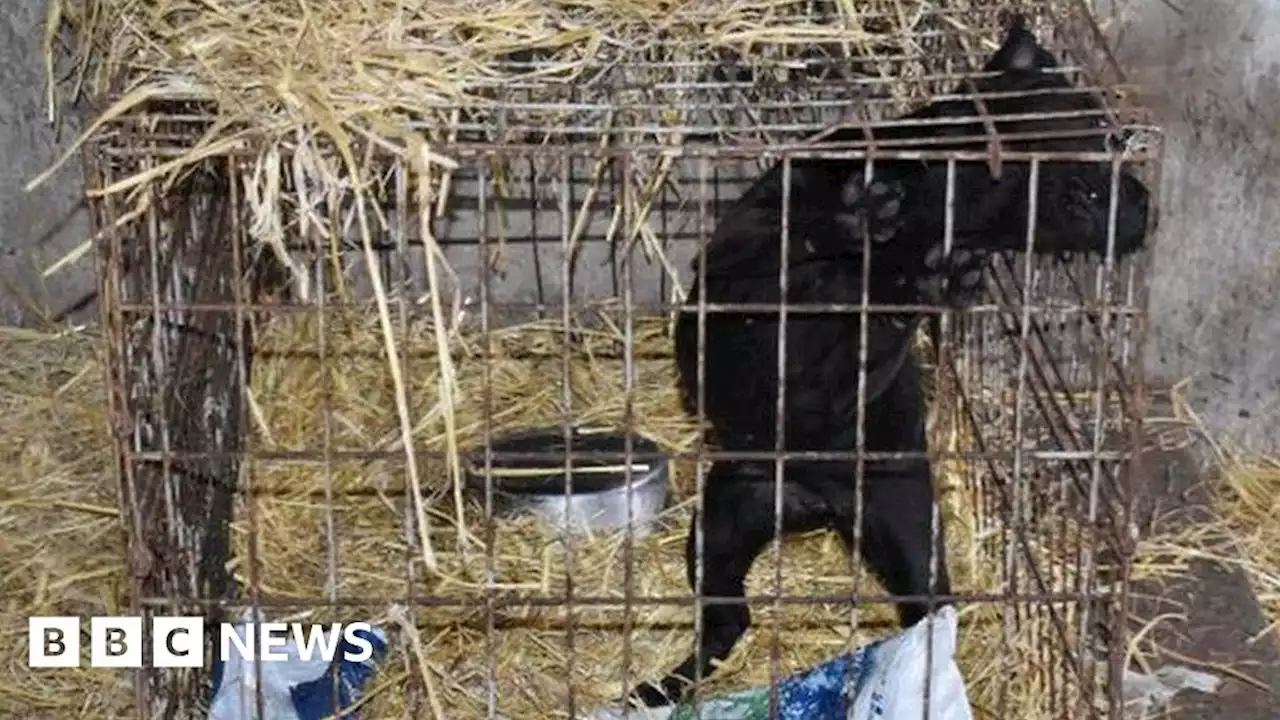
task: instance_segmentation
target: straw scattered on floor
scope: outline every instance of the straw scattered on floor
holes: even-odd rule
[[[403,530],[405,503],[391,496],[343,497],[343,490],[403,487],[403,464],[396,461],[322,463],[255,462],[252,481],[277,492],[257,503],[262,592],[315,605],[332,592],[368,605],[336,614],[320,608],[309,618],[374,619],[395,629],[392,656],[378,674],[368,706],[374,717],[483,717],[489,671],[486,613],[481,605],[466,609],[397,607],[412,585],[413,593],[482,601],[486,563],[484,549],[460,550],[450,526],[447,484],[441,466],[424,469],[428,488],[435,489],[442,577],[428,574]],[[105,446],[101,377],[91,338],[26,337],[15,332],[0,338],[12,369],[3,387],[5,457],[13,469],[5,475],[3,500],[4,634],[22,640],[28,615],[109,613],[127,605],[121,543]],[[376,350],[377,322],[371,314],[329,320],[329,350],[349,357],[322,374],[317,361],[264,353],[315,350],[315,323],[303,317],[264,326],[255,370],[256,442],[260,449],[317,449],[322,433],[323,378],[328,377],[334,447],[341,449],[393,448],[399,436],[390,402],[394,391]],[[579,713],[614,700],[622,690],[625,616],[622,608],[577,607],[571,664],[562,607],[505,608],[495,613],[494,655],[498,710],[504,717],[563,717],[570,687]],[[961,612],[959,660],[978,717],[1040,717],[1055,674],[1046,617],[1025,609],[1009,629],[998,605],[967,605]],[[859,631],[851,635],[849,605],[772,607],[763,602],[752,607],[756,623],[711,689],[735,689],[768,682],[774,621],[782,648],[780,672],[789,673],[892,630],[889,607],[862,606]],[[560,419],[560,327],[547,323],[494,331],[490,377],[496,430]],[[123,676],[104,670],[27,670],[24,645],[0,683],[0,711],[35,710],[50,717],[121,715],[131,706],[131,687]],[[1004,560],[997,538],[980,526],[968,474],[955,464],[939,468],[939,487],[949,525],[951,572],[959,592],[1000,592]],[[547,530],[529,521],[499,524],[492,553],[498,596],[563,593],[567,562],[563,548]],[[670,528],[634,544],[634,597],[685,595],[682,543],[694,473],[687,463],[676,465]],[[613,332],[600,331],[576,341],[571,384],[575,414],[586,424],[617,423],[625,416],[622,362],[603,357],[619,345]],[[638,360],[632,411],[636,428],[668,450],[691,448],[695,428],[678,409],[669,360]],[[630,683],[659,674],[689,651],[691,609],[637,604],[632,611]],[[796,596],[853,591],[856,583],[837,539],[817,534],[785,544],[783,593]],[[623,538],[618,534],[581,540],[572,559],[577,596],[623,597]],[[470,446],[483,430],[484,384],[479,337],[457,336],[453,351],[459,359],[459,436]],[[415,420],[429,419],[437,397],[431,332],[416,332],[405,344]],[[1072,539],[1056,518],[1032,549],[1054,588],[1067,586],[1073,574]],[[659,321],[640,321],[635,332],[640,351],[661,351],[668,342]],[[748,583],[752,595],[772,594],[775,550],[762,557]],[[235,527],[238,580],[244,581],[249,522],[242,502]],[[424,420],[414,440],[420,449],[439,450],[445,440],[435,425]],[[323,490],[327,482],[334,488],[334,543],[329,544]],[[935,448],[959,441],[936,416],[931,432]],[[864,574],[858,587],[867,596],[883,592]],[[467,520],[475,530],[484,525],[472,503]],[[512,359],[515,349],[546,360]],[[330,562],[339,567],[335,583],[327,578]],[[1177,568],[1151,567],[1145,573],[1176,572]]]
[[[1249,577],[1255,593],[1270,624],[1258,635],[1270,634],[1280,642],[1280,459],[1246,453],[1212,436],[1186,398],[1188,385],[1184,384],[1174,396],[1174,421],[1184,425],[1189,435],[1201,441],[1208,449],[1209,469],[1219,481],[1210,484],[1214,506],[1225,522],[1225,527],[1207,530],[1198,548],[1200,557],[1230,565],[1238,565]]]
[[[1219,507],[1229,524],[1237,545],[1246,559],[1246,569],[1249,573],[1256,593],[1271,624],[1267,631],[1275,635],[1280,627],[1280,459],[1246,460],[1233,460],[1224,475],[1226,482],[1218,497]]]
[[[60,337],[19,330],[0,329],[0,355],[4,371],[0,373],[0,538],[0,630],[6,650],[0,672],[0,716],[20,718],[123,717],[132,705],[131,686],[120,673],[107,669],[34,670],[27,668],[27,617],[70,614],[84,618],[126,612],[123,537],[112,478],[104,412],[103,375],[93,339],[86,336]]]

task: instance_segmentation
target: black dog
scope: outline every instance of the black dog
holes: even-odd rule
[[[869,184],[861,161],[794,160],[791,171],[787,302],[860,304],[865,238],[873,245],[868,293],[872,304],[948,303],[959,307],[976,300],[988,254],[1025,248],[1030,172],[1027,163],[1005,163],[997,176],[989,164],[958,164],[952,253],[942,253],[946,183],[946,163],[879,161]],[[789,451],[851,451],[855,448],[861,320],[857,314],[793,314],[786,319],[784,446]],[[950,595],[942,533],[932,534],[934,496],[928,459],[866,462],[860,555],[893,596]],[[705,314],[705,407],[714,444],[731,451],[775,452],[778,342],[777,314]],[[773,538],[775,521],[773,462],[715,462],[705,483],[703,530],[703,594],[708,597],[744,598],[744,581],[754,561]],[[780,303],[782,166],[774,166],[722,218],[706,249],[706,301],[716,303]],[[868,451],[926,451],[925,412],[920,369],[910,349],[920,316],[875,314],[868,316],[865,445]],[[1040,167],[1035,253],[1103,252],[1107,245],[1111,168],[1107,164],[1046,162]],[[856,496],[852,461],[788,461],[784,467],[783,529],[788,534],[830,527],[852,546]],[[663,680],[636,688],[631,697],[649,707],[679,700],[696,675],[709,675],[713,661],[724,659],[750,624],[746,603],[703,606],[701,646]],[[984,69],[998,75],[973,81],[979,93],[1067,90],[1071,87],[1020,18],[1015,18],[1000,48]],[[1115,251],[1118,257],[1140,249],[1147,231],[1148,192],[1139,180],[1126,174],[1120,184]],[[675,348],[685,408],[695,414],[698,406],[698,314],[689,306],[678,317]],[[1101,110],[1096,97],[1077,92],[984,99],[990,116],[1032,112]],[[903,127],[877,131],[877,138],[956,137],[952,149],[982,149],[984,130],[980,120],[943,127]],[[1101,128],[1105,123],[1098,116],[996,122],[1000,133]],[[1109,140],[1097,133],[1078,139],[1007,142],[1009,149],[1105,151]],[[937,101],[908,118],[980,117],[971,100]],[[914,600],[897,604],[901,625],[911,626],[928,614],[929,602]],[[695,584],[697,517],[685,544],[688,580]],[[834,141],[859,139],[861,130],[831,137]],[[696,303],[700,292],[695,283],[687,302]],[[938,567],[931,585],[930,561]]]

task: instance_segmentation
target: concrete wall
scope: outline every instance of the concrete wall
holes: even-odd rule
[[[23,185],[47,167],[81,130],[77,117],[71,113],[57,130],[50,125],[45,107],[42,41],[46,7],[45,0],[4,0],[4,8],[0,15],[0,324],[29,324],[38,320],[41,311],[51,308],[54,313],[74,303],[94,288],[93,269],[88,261],[43,281],[40,276],[43,269],[86,239],[89,226],[83,204],[83,179],[79,162],[72,163],[31,194],[24,194]],[[94,317],[93,309],[77,318]]]
[[[1153,290],[1153,325],[1149,367],[1164,381],[1198,373],[1197,399],[1211,427],[1252,451],[1280,451],[1280,255],[1274,230],[1279,220],[1276,128],[1280,126],[1280,4],[1271,0],[1184,0],[1177,10],[1169,0],[1107,0],[1102,10],[1118,18],[1110,31],[1121,63],[1147,90],[1168,135],[1161,247]],[[0,322],[32,322],[31,303],[62,309],[92,291],[92,272],[87,262],[42,283],[37,271],[86,236],[86,222],[79,205],[80,169],[75,163],[31,196],[21,194],[22,183],[44,167],[79,128],[73,122],[56,134],[45,121],[39,47],[44,0],[8,0],[0,22],[0,51],[7,54],[0,71],[0,189]],[[535,252],[527,244],[509,254],[501,292],[514,300],[559,299],[556,247]],[[606,249],[597,245],[585,251],[573,292],[599,296],[617,292]],[[561,230],[559,220],[546,213],[536,223],[553,246]],[[538,293],[534,257],[545,254],[542,288]],[[458,258],[457,270],[475,277],[477,263]],[[689,252],[676,252],[670,261],[685,267]],[[637,287],[655,288],[652,281],[637,280]],[[589,234],[604,234],[598,223]]]
[[[1118,60],[1149,95],[1148,101],[1168,131],[1163,212],[1152,297],[1153,324],[1148,367],[1167,380],[1196,374],[1195,401],[1210,427],[1252,452],[1280,452],[1280,207],[1280,2],[1270,0],[1211,1],[1121,0],[1114,5],[1118,21],[1112,34]]]

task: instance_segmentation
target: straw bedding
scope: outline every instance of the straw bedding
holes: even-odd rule
[[[14,718],[125,717],[132,713],[131,683],[111,670],[34,671],[25,665],[26,618],[31,615],[68,614],[86,616],[127,612],[127,580],[109,462],[98,339],[88,334],[60,336],[6,329],[0,335],[5,372],[0,374],[0,569],[0,629],[10,648],[0,680],[0,714]],[[374,682],[371,717],[402,717],[406,702],[405,656],[419,649],[431,669],[435,703],[422,696],[415,716],[433,717],[432,703],[447,717],[478,717],[484,710],[484,615],[482,610],[419,612],[416,640],[395,641],[393,655]],[[263,468],[256,470],[257,480],[293,488],[293,495],[262,502],[259,513],[264,583],[271,594],[300,597],[323,594],[327,562],[321,508],[308,494],[324,482],[317,468]],[[565,682],[564,633],[554,630],[558,614],[545,609],[502,614],[498,639],[499,710],[511,717],[556,717]],[[1221,506],[1270,619],[1280,623],[1280,541],[1274,498],[1280,490],[1280,470],[1274,460],[1230,463]],[[375,498],[338,502],[340,593],[404,592],[406,548],[399,529],[399,512]],[[579,658],[572,675],[580,709],[616,693],[622,659],[617,627],[622,613],[579,610],[576,641]],[[960,664],[980,717],[997,717],[1003,674],[998,612],[969,606],[961,613]],[[315,422],[319,380],[313,369],[286,373],[265,359],[255,389],[277,441],[305,442],[305,424]],[[782,670],[795,669],[884,630],[869,627],[850,640],[848,608],[786,608],[777,619],[793,628],[783,639]],[[549,536],[531,525],[503,524],[496,538],[498,580],[540,591],[563,583],[563,565]],[[972,497],[956,488],[959,472],[939,472],[945,508],[952,523],[952,564],[959,590],[991,588],[998,563],[976,551]],[[838,590],[852,586],[842,553],[832,538],[819,535],[786,545],[786,590]],[[639,367],[637,425],[667,447],[686,447],[694,435],[681,415],[671,411],[670,370],[658,362]],[[675,529],[636,543],[636,593],[683,593],[680,534],[686,512],[676,507]],[[687,649],[689,611],[636,607],[636,626],[666,618],[678,627],[636,632],[632,677],[657,672]],[[351,362],[335,375],[333,411],[372,434],[378,390],[375,363]],[[543,369],[500,361],[493,372],[495,395],[547,420],[555,414],[554,400],[518,389],[541,383],[554,387],[560,371],[554,358]],[[621,585],[618,538],[596,538],[579,546],[575,574],[581,594],[617,594]],[[761,606],[757,625],[735,654],[719,687],[738,687],[767,680],[770,610]],[[577,359],[577,397],[600,420],[620,417],[617,368]],[[1167,553],[1217,554],[1197,537],[1153,538],[1140,549],[1163,556],[1158,567],[1138,560],[1139,575],[1178,574]],[[1009,689],[1009,717],[1048,717],[1019,707],[1039,690],[1024,670]],[[336,469],[334,484],[377,486],[392,470],[375,466]],[[277,326],[261,345],[309,347],[315,331]],[[752,581],[752,593],[769,592],[774,553],[763,557]],[[338,337],[346,345],[362,345],[373,330],[354,321]],[[688,498],[690,468],[676,468],[677,501]],[[464,565],[442,540],[442,560],[457,573]],[[437,582],[430,592],[462,596],[467,590]],[[295,392],[293,411],[284,399],[269,400],[271,390]],[[863,608],[864,625],[888,615],[883,609]],[[528,328],[501,332],[494,343],[509,342]],[[541,332],[546,347],[555,349],[556,335],[549,327]],[[248,524],[241,514],[235,532],[243,539]],[[384,606],[371,608],[371,617],[388,614]],[[483,383],[469,375],[470,388]]]
[[[562,608],[501,611],[496,622],[505,627],[498,645],[498,711],[510,717],[555,717],[564,712],[566,671],[571,679],[579,710],[607,702],[621,694],[623,608],[576,608],[576,623],[591,629],[574,634],[576,661],[568,668]],[[623,533],[587,539],[576,545],[572,560],[546,530],[529,523],[500,524],[493,549],[495,575],[502,592],[556,596],[564,592],[570,561],[575,595],[623,599],[625,565]],[[493,431],[562,420],[560,353],[563,333],[554,323],[496,331],[491,351]],[[338,524],[340,594],[402,596],[406,593],[405,560],[414,555],[402,540],[400,504],[374,499],[340,501]],[[421,651],[432,669],[439,702],[448,717],[483,716],[485,709],[484,610],[418,610],[417,623],[433,627]],[[325,540],[321,533],[323,505],[281,497],[260,504],[266,528],[264,576],[273,593],[315,598],[326,586]],[[729,662],[740,671],[729,680],[735,686],[768,681],[769,625],[775,615],[783,629],[783,671],[800,669],[847,646],[849,608],[788,606],[776,613],[766,606],[756,608],[759,629]],[[280,373],[266,363],[256,384],[264,429],[279,447],[313,446],[320,435],[315,409],[323,392],[319,369],[294,360]],[[625,422],[626,398],[621,361],[595,357],[620,350],[620,336],[604,331],[585,334],[575,348],[571,384],[573,415],[582,425],[620,425]],[[636,542],[633,553],[634,598],[684,596],[683,534],[696,479],[689,462],[673,467],[673,501],[668,531]],[[334,377],[335,447],[368,448],[399,437],[385,410],[394,391],[377,367],[344,366]],[[631,414],[635,429],[667,450],[693,450],[697,429],[680,409],[670,360],[637,360]],[[631,681],[661,672],[689,651],[689,607],[640,605],[634,608]],[[849,592],[854,588],[845,557],[835,536],[818,535],[787,547],[783,591],[792,597]],[[443,579],[426,579],[418,588],[436,595],[480,598],[486,560],[484,550],[458,548],[454,531],[438,525],[437,554]],[[459,344],[458,436],[464,447],[479,444],[484,429],[485,385],[478,337]],[[437,393],[429,343],[410,343],[411,352],[424,355],[408,390],[428,416]],[[261,473],[261,482],[302,490],[319,488],[322,478],[317,470],[280,469]],[[353,468],[334,477],[335,486],[375,486],[401,474],[394,468]],[[641,321],[636,332],[637,353],[670,352],[662,321]],[[761,558],[748,589],[750,594],[771,594],[773,554]],[[368,347],[370,327],[355,326],[353,334],[339,332],[335,351]],[[865,608],[860,621],[880,625],[859,639],[881,635],[892,617],[888,607]],[[971,548],[956,546],[954,571],[963,587],[972,585],[976,569],[967,566]],[[295,347],[314,346],[314,327],[289,327],[281,340]],[[422,449],[444,450],[444,434],[426,432],[417,441]],[[514,351],[545,354],[545,361],[513,360],[502,356]],[[956,538],[971,537],[960,513],[951,513]],[[429,486],[448,487],[442,468],[428,469]],[[481,534],[483,522],[473,504],[467,515],[473,533]],[[960,494],[952,482],[942,491],[954,509]],[[388,693],[377,706],[403,703],[399,693]],[[863,593],[883,593],[864,578]],[[315,528],[309,538],[297,539],[299,528]],[[279,341],[273,332],[261,342],[268,348]]]
[[[111,474],[97,338],[87,334],[60,336],[7,329],[0,336],[5,373],[0,374],[0,445],[5,471],[0,477],[0,631],[21,651],[28,615],[97,615],[128,611],[127,584]],[[569,671],[561,609],[500,610],[496,619],[497,709],[508,717],[562,717],[567,676],[579,710],[610,699],[620,690],[623,610],[577,608],[576,661]],[[485,706],[485,613],[478,609],[419,609],[377,678],[369,705],[372,717],[402,717],[417,687],[413,717],[483,717]],[[262,591],[279,598],[314,599],[328,593],[326,540],[322,466],[259,465],[254,467],[254,483],[281,491],[257,506]],[[1042,717],[1044,683],[1037,660],[1046,656],[1045,628],[1026,622],[1006,645],[998,608],[968,605],[962,610],[959,661],[979,717]],[[782,671],[793,670],[887,631],[888,608],[862,607],[859,632],[851,637],[849,607],[786,607],[775,613],[767,605],[753,608],[759,621],[735,652],[716,686],[734,688],[768,681],[772,623],[782,628]],[[401,530],[402,502],[376,497],[339,497],[334,507],[339,596],[404,595],[410,551]],[[561,330],[548,323],[494,332],[491,383],[497,428],[559,417]],[[0,688],[0,712],[10,717],[123,717],[131,711],[131,683],[110,670],[33,671],[25,667],[25,652],[8,653]],[[1280,623],[1280,561],[1275,502],[1280,479],[1275,462],[1232,462],[1221,500],[1231,530],[1270,618]],[[259,359],[254,388],[259,447],[305,447],[315,443],[324,385],[317,364],[284,357]],[[390,390],[379,360],[350,358],[330,372],[330,401],[336,444],[376,445],[376,439],[396,436],[386,406]],[[548,595],[562,591],[566,574],[562,549],[545,530],[526,522],[498,524],[493,554],[499,592]],[[940,494],[950,527],[952,569],[958,592],[1000,590],[1000,556],[974,526],[977,507],[955,462],[939,469]],[[635,597],[684,594],[681,541],[694,472],[682,463],[675,468],[671,529],[637,542],[633,557]],[[575,408],[591,423],[618,422],[625,413],[620,362],[594,357],[617,347],[617,338],[603,332],[576,347],[571,383]],[[669,362],[637,361],[633,416],[637,429],[668,449],[689,449],[695,430],[676,405]],[[635,606],[631,678],[646,677],[667,668],[688,649],[691,615],[687,608]],[[852,590],[854,584],[838,541],[818,534],[785,544],[784,592],[795,595]],[[578,595],[619,596],[623,587],[622,538],[585,538],[576,548],[574,575]],[[416,593],[475,598],[484,576],[485,554],[472,548],[465,559],[438,522],[441,567],[460,582],[426,579],[418,566]],[[1183,564],[1169,561],[1170,550],[1185,557],[1220,553],[1197,536],[1152,538],[1139,549],[1162,557],[1158,566],[1137,558],[1139,576],[1180,573]],[[337,465],[332,474],[334,489],[392,488],[400,469],[375,462]],[[464,392],[460,428],[469,442],[479,435],[484,379],[479,362],[461,363]],[[297,319],[265,327],[258,351],[314,349],[314,323]],[[415,406],[425,415],[435,397],[429,334],[412,347]],[[353,317],[330,328],[335,352],[367,349],[377,327],[370,317]],[[768,594],[776,552],[763,556],[748,588],[751,594]],[[637,344],[652,352],[667,343],[657,321],[638,323]],[[956,449],[944,414],[934,411],[933,446]],[[397,623],[396,610],[381,603],[349,615]],[[242,505],[236,522],[237,556],[243,563],[249,522]],[[514,347],[546,351],[544,363],[502,357]],[[481,351],[480,337],[458,337],[455,349],[462,358]],[[424,694],[419,667],[405,665],[410,654],[423,659],[432,692]],[[1066,570],[1063,558],[1040,546],[1044,567]],[[424,431],[416,440],[438,449],[442,439]],[[440,468],[427,468],[433,486],[445,484]],[[475,505],[467,509],[473,528],[482,528]],[[863,593],[880,592],[864,577]]]
[[[86,669],[44,673],[27,668],[26,637],[28,615],[104,615],[127,612],[125,558],[110,461],[102,381],[104,376],[92,337],[60,337],[7,329],[0,332],[4,372],[0,374],[0,563],[0,632],[4,637],[3,673],[0,677],[0,714],[10,717],[122,717],[131,704],[128,682],[114,671]]]
[[[10,339],[4,354],[13,371],[5,389],[6,482],[3,526],[6,633],[20,635],[30,614],[104,614],[126,606],[122,551],[104,448],[101,373],[89,339]],[[252,520],[241,502],[234,531],[238,580],[244,584],[248,537],[256,522],[262,593],[316,607],[331,590],[344,599],[404,597],[409,590],[407,565],[415,563],[413,593],[482,601],[487,554],[477,547],[461,548],[450,526],[447,493],[439,501],[436,544],[441,576],[427,574],[403,535],[404,502],[389,496],[343,497],[344,489],[394,489],[404,474],[392,461],[337,463],[327,477],[323,465],[257,462],[252,482],[275,493],[260,499]],[[497,611],[495,640],[497,711],[505,717],[563,717],[568,686],[580,713],[621,693],[623,608],[576,608],[575,659],[569,668],[564,609],[543,607]],[[417,608],[411,618],[382,601],[332,617],[374,619],[402,630],[368,705],[376,717],[413,717],[483,717],[486,699],[486,618],[483,608]],[[293,356],[260,358],[255,369],[255,443],[260,450],[317,447],[327,383],[334,447],[340,449],[385,447],[399,437],[389,409],[393,391],[379,358],[340,360],[322,376],[318,362]],[[1043,717],[1052,653],[1043,619],[1032,614],[1007,636],[998,605],[969,605],[962,612],[960,663],[979,717]],[[850,606],[785,606],[778,612],[764,604],[753,607],[758,621],[715,684],[718,690],[768,682],[773,622],[780,629],[782,673],[793,671],[890,630],[890,608],[862,605],[858,632],[850,636]],[[544,323],[494,331],[490,348],[494,430],[560,419],[561,329]],[[130,685],[108,670],[37,673],[24,668],[24,654],[11,656],[7,683],[0,683],[0,708],[24,708],[54,716],[119,716],[129,705]],[[976,500],[955,463],[939,465],[939,488],[950,529],[952,571],[957,592],[1000,592],[1001,546],[975,528]],[[562,594],[567,576],[565,552],[548,531],[525,521],[497,524],[492,555],[498,594]],[[634,597],[684,595],[682,536],[695,473],[688,464],[675,466],[670,528],[634,544]],[[590,425],[620,423],[626,413],[620,361],[597,357],[617,348],[619,337],[602,330],[575,343],[571,385],[575,415]],[[783,592],[793,596],[846,592],[883,593],[868,577],[855,582],[837,539],[822,533],[785,544]],[[639,360],[631,413],[636,428],[668,450],[692,448],[695,427],[679,410],[669,360]],[[692,614],[687,607],[636,605],[632,618],[631,681],[659,673],[688,652]],[[581,539],[572,560],[576,595],[622,598],[624,563],[622,536]],[[483,433],[484,383],[481,337],[456,336],[452,350],[459,359],[459,437],[468,447]],[[414,333],[407,345],[415,417],[429,417],[437,398],[431,333]],[[310,318],[278,319],[262,329],[258,352],[314,350],[316,326]],[[326,336],[333,354],[368,350],[378,335],[375,314],[332,319]],[[1059,586],[1071,572],[1065,548],[1036,544],[1037,560]],[[662,350],[668,341],[659,320],[638,321],[635,340],[640,351]],[[751,595],[770,594],[775,551],[758,563],[748,586]],[[330,584],[324,487],[332,482],[336,584]],[[957,449],[958,436],[936,407],[932,431],[935,447]],[[443,448],[444,438],[426,422],[414,440],[423,449]],[[427,487],[447,488],[444,468],[428,466],[424,472]],[[470,502],[466,517],[473,532],[483,532],[478,507]],[[546,353],[546,361],[509,358],[516,349]]]

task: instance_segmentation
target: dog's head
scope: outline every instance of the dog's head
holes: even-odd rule
[[[887,139],[929,136],[956,137],[943,148],[989,151],[988,129],[981,118],[984,108],[1001,139],[998,149],[1006,151],[1069,153],[1114,151],[1122,141],[1120,128],[1113,126],[1096,94],[1074,87],[1061,72],[1053,56],[1041,46],[1022,18],[1015,16],[999,48],[983,69],[988,75],[956,88],[959,98],[940,100],[907,117],[918,119],[966,118],[961,122],[890,130]],[[1113,173],[1111,163],[1054,158],[1039,162],[1035,214],[1035,251],[1043,253],[1104,253],[1107,247]],[[992,250],[1024,248],[1030,212],[1031,164],[1009,161],[1001,163],[962,163],[957,166],[954,226],[956,240]],[[947,182],[945,162],[928,162],[906,171],[886,170],[907,185],[906,194],[913,199],[906,211],[914,216],[914,232],[930,236],[941,232]],[[1148,230],[1150,197],[1148,189],[1128,168],[1120,169],[1116,210],[1115,251],[1117,258],[1140,250]],[[983,107],[972,99],[976,89]],[[904,169],[910,164],[890,163]]]
[[[1019,119],[1000,123],[999,131],[1014,134],[1051,134],[1066,131],[1095,131],[1081,136],[1040,139],[1014,139],[1007,144],[1012,150],[1072,152],[1108,152],[1125,140],[1103,111],[1100,99],[1093,93],[1075,89],[1059,71],[1054,57],[1041,46],[1021,18],[1015,18],[1001,46],[984,69],[998,74],[977,84],[980,92],[1013,93],[1017,95],[985,101],[989,112],[997,116],[1050,114],[1054,117]],[[1037,240],[1048,251],[1106,252],[1112,199],[1113,169],[1110,163],[1057,161],[1040,162],[1036,199]],[[1147,187],[1127,168],[1120,169],[1115,207],[1115,253],[1120,257],[1141,248],[1148,229],[1150,197]],[[1016,163],[1008,180],[1009,212],[1001,214],[1003,231],[1025,236],[1029,212],[1030,165]]]

